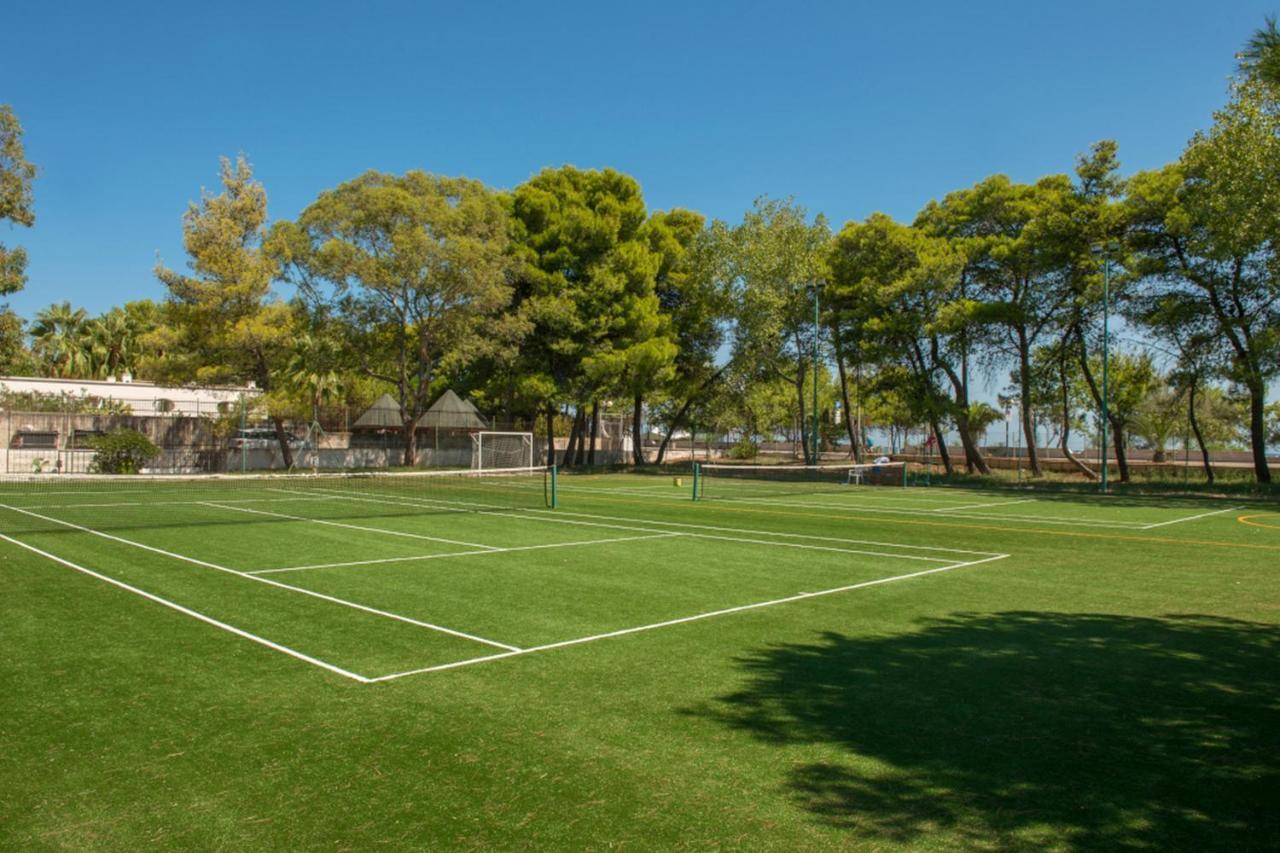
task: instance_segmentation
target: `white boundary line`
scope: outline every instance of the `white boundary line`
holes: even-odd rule
[[[932,551],[977,556],[990,556],[996,553],[934,546],[920,546],[876,541],[768,531],[754,531],[738,528],[582,513],[559,509],[555,510],[531,509],[518,513],[493,510],[456,510],[455,511],[565,524],[581,525],[650,533],[660,532],[652,527],[641,527],[580,521],[576,518],[587,518],[609,521],[637,522],[645,524],[733,533],[750,533],[760,536],[803,539],[925,551]],[[838,548],[696,533],[686,533],[691,537],[751,544],[759,544],[882,557],[940,562],[950,561],[949,558],[886,553],[852,548]],[[379,498],[363,496],[358,497],[336,494],[333,499],[377,502],[409,506],[439,503],[434,498]]]
[[[4,504],[0,504],[0,508],[6,509],[87,533],[164,556],[208,568],[361,611],[491,646],[511,650],[519,650],[519,647],[484,638],[436,624],[418,620],[304,588],[261,577],[120,537],[77,524]]]
[[[651,535],[552,543],[480,550],[452,552],[433,554],[320,564],[304,565],[248,571],[244,574],[257,575],[318,569],[334,568],[359,567],[382,564],[408,562],[417,562],[438,559],[560,548],[578,546],[585,546],[676,537],[687,535],[674,531],[665,531]]]
[[[807,592],[776,599],[701,613],[693,615],[594,635],[529,647],[516,651],[489,655],[427,667],[368,678],[370,683],[380,683],[409,676],[458,668],[495,660],[556,649],[663,628],[716,617],[860,589],[986,563],[1006,558],[1009,554],[997,554],[983,559],[882,578],[815,592]]]
[[[310,517],[294,515],[244,507],[223,505],[214,501],[201,501],[200,504],[209,507],[238,512],[317,524],[419,540],[463,546],[476,549],[500,550],[494,546],[389,529],[365,526]]]
[[[1000,507],[1031,502],[1035,502],[1037,498],[1026,498],[1026,499],[1007,501],[1000,501],[984,503],[972,504],[954,507],[940,507],[934,512],[955,512],[988,507]]]
[[[134,501],[63,503],[24,505],[24,509],[70,509],[165,506],[199,505],[207,502],[198,500],[174,500],[170,501]],[[299,497],[292,498],[225,498],[215,499],[220,503],[234,504],[247,503],[284,503],[307,500],[312,501],[327,500],[327,497]]]
[[[1234,506],[1223,509],[1199,514],[1192,516],[1147,525],[1139,529],[1146,530],[1191,521],[1207,517],[1237,510],[1245,508],[1241,506]]]
[[[102,574],[0,533],[1,539],[54,562],[174,610],[182,614],[294,658],[361,683],[370,683],[371,679],[295,650],[215,619],[209,616]]]
[[[825,536],[820,535],[758,530],[754,531],[740,528],[650,519],[640,519],[644,523],[694,529],[711,530],[719,532],[742,533],[784,538],[793,538],[904,549],[922,551],[933,551],[974,556],[992,556],[998,553],[934,546],[906,545],[899,543]],[[638,521],[634,519],[575,512],[561,509],[553,510],[536,510],[529,510],[535,513],[551,513],[586,518],[609,520]],[[544,520],[566,523],[583,523],[562,519],[547,518]],[[878,556],[878,552],[864,552],[853,549],[837,549],[846,550],[850,553],[866,553]],[[940,562],[948,558],[933,558]],[[746,542],[754,542],[757,540],[739,540]]]
[[[1141,522],[1085,520],[1054,516],[1005,515],[986,513],[958,513],[948,508],[932,509],[882,508],[849,503],[825,503],[798,501],[788,501],[764,497],[720,498],[713,497],[703,499],[709,502],[730,504],[737,503],[755,504],[795,509],[820,509],[900,515],[906,515],[1014,522],[1035,523],[1129,530],[1145,529]]]

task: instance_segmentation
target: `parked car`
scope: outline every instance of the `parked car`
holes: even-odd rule
[[[230,445],[232,449],[269,449],[279,447],[275,429],[271,427],[259,427],[238,430],[231,440]],[[301,449],[305,444],[304,440],[290,434],[287,438],[290,447],[294,449]]]

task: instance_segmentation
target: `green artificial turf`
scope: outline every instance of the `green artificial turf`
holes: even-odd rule
[[[443,496],[372,482],[354,494],[166,486],[91,495],[75,488],[1,495],[0,590],[3,627],[0,713],[0,847],[31,849],[709,848],[846,849],[1164,848],[1275,849],[1280,834],[1280,506],[1254,500],[958,488],[749,489],[716,482],[694,503],[688,476],[561,475],[557,510],[544,509],[541,480],[489,496]]]

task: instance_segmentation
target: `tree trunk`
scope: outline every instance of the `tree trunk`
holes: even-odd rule
[[[404,451],[403,464],[407,467],[416,467],[416,452],[417,448],[416,439],[416,418],[405,418],[402,422],[402,435]]]
[[[1266,456],[1265,413],[1265,383],[1251,380],[1248,384],[1250,395],[1250,431],[1251,447],[1257,483],[1271,483],[1271,477]]]
[[[575,454],[575,466],[582,466],[586,464],[588,431],[589,427],[585,405],[579,405],[577,417],[580,422],[578,443]]]
[[[593,401],[591,415],[590,442],[587,457],[587,463],[588,467],[594,467],[596,463],[596,447],[598,440],[600,420],[599,405],[599,401]]]
[[[571,467],[574,463],[581,432],[583,417],[580,409],[575,412],[570,434],[562,460],[562,467]]]
[[[637,391],[634,397],[632,432],[633,456],[633,463],[638,466],[642,466],[646,464],[644,445],[644,438],[642,434],[643,422],[643,395]],[[661,455],[657,461],[661,463]]]
[[[808,465],[815,464],[811,459],[811,450],[809,443],[805,403],[804,376],[805,372],[802,361],[796,384],[797,396],[799,403],[799,433],[802,446],[804,464]]]
[[[1077,325],[1075,332],[1078,346],[1078,360],[1088,388],[1098,410],[1102,411],[1102,396],[1088,362],[1087,349],[1083,332]],[[1119,443],[1123,433],[1123,426],[1115,416],[1109,416],[1108,421],[1111,426],[1113,435],[1116,439],[1115,445],[1117,449],[1116,457],[1120,475],[1120,482],[1129,482],[1129,473],[1127,457]],[[1101,461],[1102,467],[1108,463],[1105,456]]]
[[[990,470],[973,436],[969,413],[969,405],[967,389],[967,367],[962,363],[962,375],[957,375],[952,365],[940,357],[940,349],[936,337],[931,340],[931,353],[935,364],[942,368],[953,388],[957,429],[965,455],[967,473],[977,472],[984,475],[990,475]]]
[[[292,468],[293,464],[293,460],[292,449],[289,444],[288,437],[284,429],[282,418],[272,415],[271,419],[275,432],[277,440],[282,451],[283,463],[286,469]]]
[[[844,408],[846,432],[850,441],[851,457],[855,462],[861,462],[861,451],[859,437],[855,435],[856,428],[853,411],[849,398],[847,376],[840,339],[838,331],[832,331],[835,345],[835,353],[842,403]]]
[[[693,398],[691,397],[686,400],[669,425],[659,446],[656,456],[656,463],[661,465],[664,460],[667,450],[675,431],[684,420],[693,402]]]
[[[1032,476],[1039,477],[1043,475],[1037,449],[1031,402],[1031,372],[1029,346],[1024,336],[1020,334],[1018,343],[1019,371],[1019,390],[1021,401],[1021,415],[1024,437]]]
[[[1066,357],[1058,359],[1061,402],[1062,429],[1060,447],[1065,458],[1085,476],[1092,481],[1098,479],[1098,474],[1091,469],[1073,454],[1069,448],[1069,443],[1071,428],[1071,418],[1069,385],[1066,367]]]
[[[1110,419],[1112,425],[1113,439],[1113,445],[1120,474],[1120,482],[1125,483],[1131,481],[1127,459],[1127,439],[1124,423],[1114,417]]]
[[[939,452],[940,459],[948,476],[954,474],[953,466],[948,449],[945,443],[942,428],[936,416],[930,415],[930,425],[932,429]]]
[[[1189,423],[1197,442],[1202,458],[1207,484],[1211,485],[1216,481],[1208,449],[1206,445],[1199,425],[1195,407],[1197,383],[1193,381],[1189,390],[1189,407],[1188,411]]]

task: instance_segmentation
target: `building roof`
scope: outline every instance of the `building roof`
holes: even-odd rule
[[[445,391],[415,423],[415,428],[458,429],[466,429],[481,430],[488,429],[488,423],[472,403],[460,397],[450,389]]]
[[[402,428],[403,424],[402,410],[398,402],[388,394],[382,394],[352,425],[352,429],[397,429]]]

